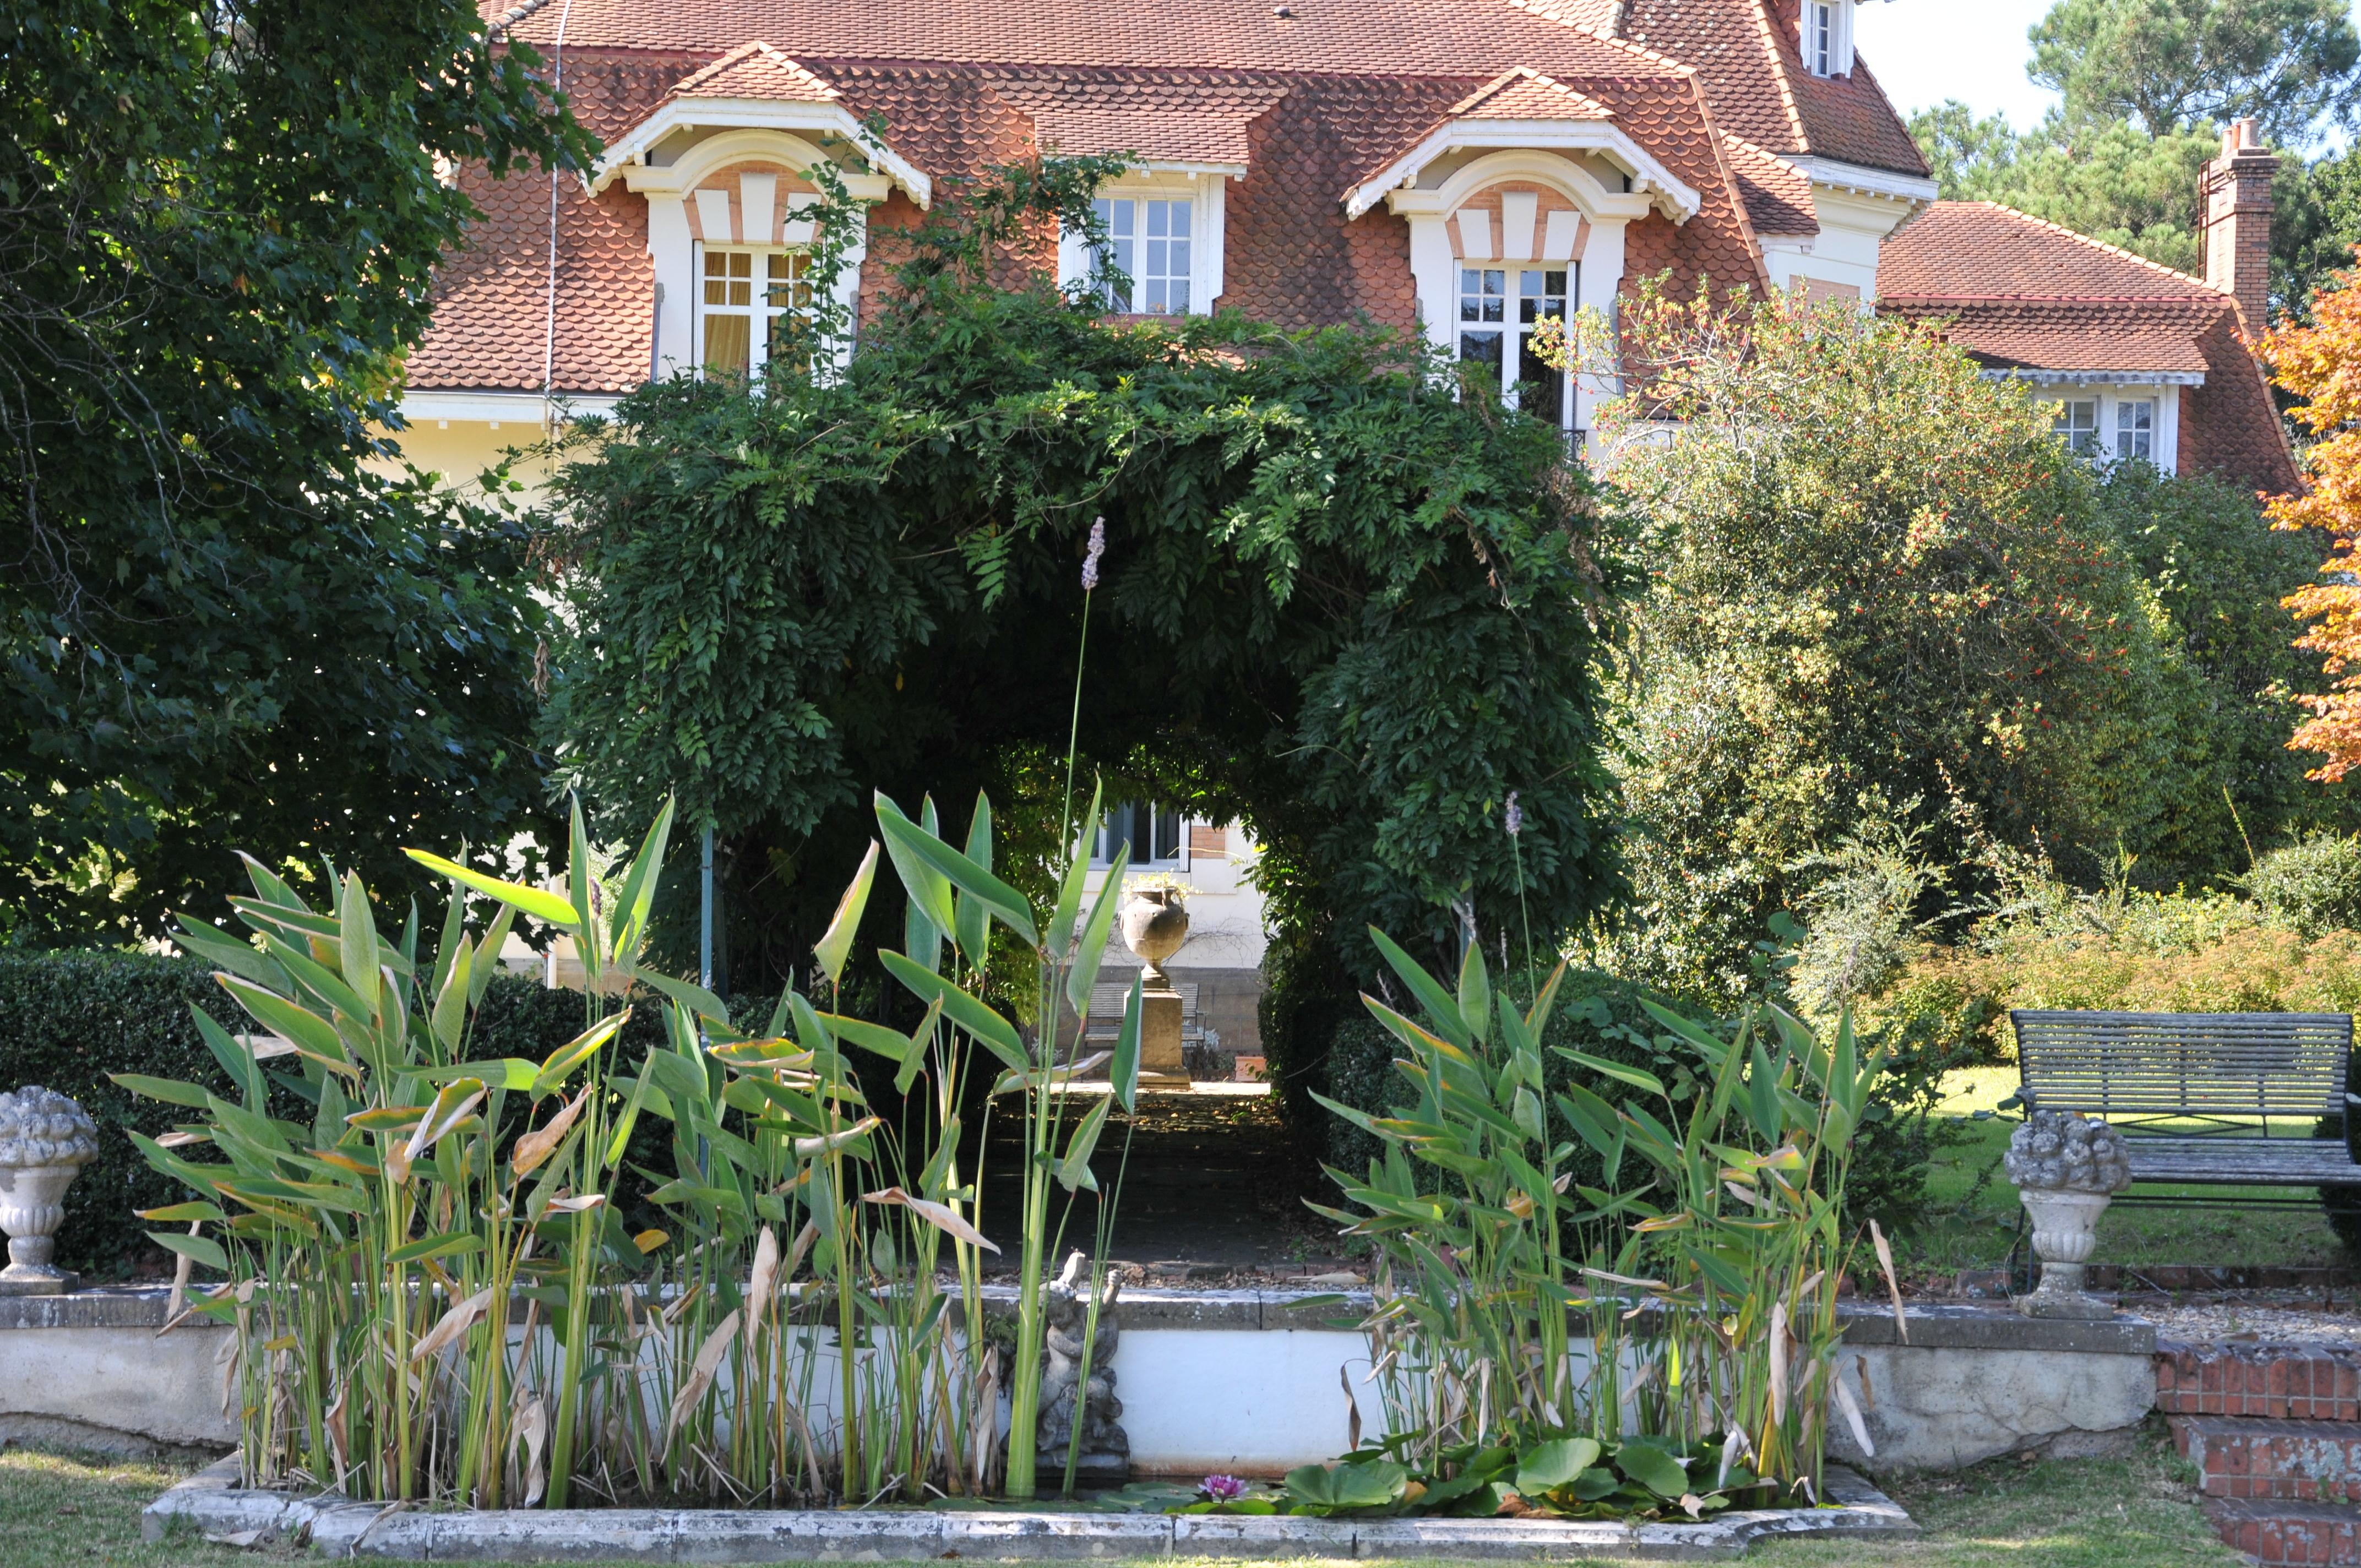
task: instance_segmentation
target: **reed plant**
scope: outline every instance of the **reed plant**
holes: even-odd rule
[[[1861,1052],[1847,1018],[1826,1038],[1768,1003],[1751,1007],[1729,1038],[1651,1003],[1665,1044],[1697,1062],[1686,1096],[1642,1069],[1565,1050],[1595,1080],[1550,1096],[1565,1123],[1603,1161],[1601,1187],[1576,1185],[1568,1163],[1577,1146],[1550,1139],[1540,1042],[1565,967],[1552,973],[1527,1007],[1494,991],[1480,951],[1471,943],[1453,988],[1376,931],[1376,944],[1419,1007],[1416,1019],[1373,997],[1364,1001],[1402,1050],[1396,1063],[1417,1093],[1400,1116],[1378,1117],[1328,1101],[1328,1109],[1383,1141],[1366,1176],[1331,1170],[1353,1207],[1319,1209],[1376,1248],[1376,1301],[1366,1321],[1388,1433],[1362,1454],[1399,1463],[1433,1500],[1491,1504],[1513,1491],[1520,1454],[1550,1511],[1726,1502],[1734,1495],[1817,1497],[1831,1402],[1869,1448],[1855,1398],[1837,1376],[1838,1293],[1855,1250],[1840,1217],[1852,1143],[1883,1058]],[[1488,1465],[1499,1493],[1464,1484]]]
[[[200,1013],[196,1024],[236,1092],[124,1073],[123,1086],[194,1113],[142,1153],[196,1196],[146,1213],[160,1244],[227,1277],[190,1307],[236,1325],[228,1386],[247,1485],[304,1484],[375,1500],[528,1507],[588,1498],[817,1503],[1035,1491],[1045,1266],[1115,1107],[1133,1108],[1139,1057],[1137,986],[1113,1053],[1111,1094],[1069,1093],[1122,881],[1121,855],[1084,910],[1096,799],[1071,843],[1054,908],[1038,912],[992,871],[992,811],[980,797],[962,850],[940,838],[931,801],[914,818],[879,795],[879,831],[815,952],[824,1001],[790,991],[759,1036],[740,1034],[718,997],[647,967],[642,950],[672,818],[668,805],[628,862],[605,867],[576,811],[566,892],[523,886],[415,850],[454,890],[439,941],[425,952],[415,911],[390,940],[359,879],[334,876],[335,907],[316,910],[267,867],[248,862],[255,895],[233,900],[248,938],[184,919],[181,936],[257,1025],[234,1035]],[[545,1060],[470,1058],[469,1029],[503,943],[520,916],[569,939],[585,968],[585,1031]],[[1011,1103],[1025,1124],[1020,1287],[1013,1365],[993,1350],[982,1288],[981,1173],[961,1163],[984,1139],[961,1125],[977,1072],[985,1105]],[[902,949],[879,959],[921,1010],[909,1032],[842,1012],[839,992],[874,882],[882,844],[909,896]],[[1039,1025],[1027,1036],[986,1002],[995,925],[1024,945]],[[615,1045],[632,1007],[662,1007],[666,1039],[633,1063]],[[669,1126],[670,1174],[630,1162],[642,1124]],[[628,1177],[670,1222],[631,1232],[617,1201]],[[872,1106],[852,1052],[891,1064],[895,1102]],[[1014,1421],[1004,1456],[997,1439],[1003,1391]],[[1060,994],[1080,1020],[1071,1036],[1059,1027]],[[471,925],[471,896],[496,912]]]

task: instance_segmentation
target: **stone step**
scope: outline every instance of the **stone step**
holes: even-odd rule
[[[2337,1505],[2272,1499],[2206,1498],[2202,1506],[2225,1544],[2267,1566],[2282,1564],[2329,1565],[2361,1564],[2361,1512]]]
[[[2283,1420],[2361,1422],[2361,1348],[2319,1343],[2271,1343],[2218,1341],[2196,1343],[2160,1342],[2157,1357],[2158,1409],[2168,1415],[2257,1417]]]
[[[2211,1416],[2173,1416],[2169,1420],[2180,1451],[2201,1473],[2201,1490],[2209,1497],[2361,1502],[2361,1423]]]

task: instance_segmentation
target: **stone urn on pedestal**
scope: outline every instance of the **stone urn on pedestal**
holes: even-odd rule
[[[27,1086],[13,1093],[0,1094],[0,1231],[8,1235],[8,1266],[0,1271],[0,1295],[40,1295],[70,1292],[79,1288],[79,1276],[53,1266],[56,1233],[63,1220],[63,1196],[83,1165],[97,1156],[96,1129],[89,1115],[73,1100],[38,1086]]]
[[[2101,1320],[2114,1316],[2114,1302],[2085,1291],[2085,1266],[2095,1245],[2095,1225],[2115,1193],[2131,1185],[2128,1153],[2118,1130],[2074,1113],[2035,1110],[2013,1135],[2004,1163],[2007,1177],[2017,1188],[2032,1228],[2032,1245],[2042,1265],[2040,1279],[2034,1292],[2015,1299],[2015,1306],[2027,1316]]]
[[[1119,924],[1126,946],[1144,964],[1140,1080],[1161,1087],[1185,1089],[1190,1083],[1182,1037],[1182,1000],[1161,966],[1188,938],[1189,916],[1182,890],[1167,884],[1130,887],[1119,910]]]

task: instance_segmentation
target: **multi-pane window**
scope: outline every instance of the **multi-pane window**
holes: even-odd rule
[[[1497,382],[1503,362],[1503,340],[1508,320],[1507,272],[1503,269],[1471,267],[1460,269],[1459,349],[1461,360],[1490,366]]]
[[[1544,363],[1532,350],[1532,332],[1543,320],[1564,320],[1566,313],[1568,270],[1560,269],[1522,269],[1520,274],[1518,396],[1522,411],[1554,423],[1562,423],[1565,373]]]
[[[1806,15],[1806,51],[1810,69],[1814,74],[1825,77],[1839,73],[1839,0],[1808,0]]]
[[[2056,404],[2053,421],[2053,432],[2070,452],[2086,456],[2097,456],[2099,448],[2098,405],[2096,400],[2067,400]]]
[[[772,358],[784,352],[798,320],[807,314],[812,302],[808,253],[798,250],[758,250],[708,247],[703,253],[698,328],[700,336],[698,362],[707,373],[746,377],[757,376]]]
[[[1560,425],[1566,420],[1565,373],[1543,363],[1532,351],[1532,334],[1542,321],[1566,317],[1571,268],[1464,268],[1460,271],[1459,311],[1459,358],[1488,367],[1504,399],[1513,398],[1524,411]]]
[[[2156,403],[2153,400],[2118,399],[2115,403],[2114,456],[2119,460],[2135,458],[2154,462]]]
[[[1107,308],[1121,313],[1187,313],[1190,308],[1191,265],[1191,202],[1184,199],[1101,198],[1093,205],[1106,236],[1111,264],[1131,280],[1131,292],[1111,291]]]
[[[1109,806],[1094,849],[1094,861],[1102,865],[1111,863],[1119,847],[1130,846],[1130,867],[1177,863],[1182,857],[1183,822],[1176,809],[1147,803],[1126,802]]]

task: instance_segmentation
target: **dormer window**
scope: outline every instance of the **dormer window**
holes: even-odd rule
[[[1817,77],[1848,76],[1852,69],[1851,0],[1804,0],[1802,24],[1803,54],[1807,69]]]
[[[1113,180],[1095,198],[1093,210],[1105,247],[1103,256],[1094,258],[1081,228],[1069,228],[1060,236],[1058,260],[1060,287],[1073,294],[1083,292],[1100,260],[1126,275],[1129,289],[1106,291],[1098,297],[1099,308],[1120,316],[1208,315],[1224,290],[1222,265],[1228,171],[1141,165]]]
[[[1191,267],[1191,202],[1188,200],[1119,198],[1102,198],[1094,203],[1096,216],[1107,234],[1113,266],[1131,280],[1130,294],[1110,294],[1108,309],[1117,313],[1184,314],[1190,311]]]

